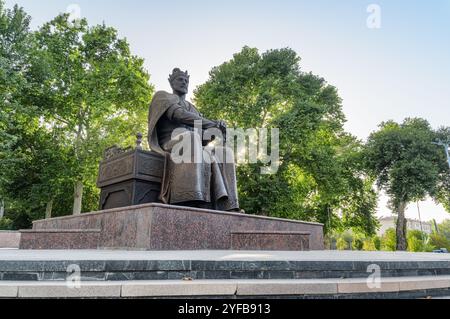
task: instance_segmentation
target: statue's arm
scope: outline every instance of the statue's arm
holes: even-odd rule
[[[194,127],[195,121],[202,121],[202,128],[205,129],[216,127],[219,127],[218,122],[207,119],[202,117],[198,114],[194,113],[176,105],[172,105],[167,111],[166,114],[169,119],[189,126]]]

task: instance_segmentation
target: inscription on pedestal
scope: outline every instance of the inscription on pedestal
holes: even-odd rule
[[[310,233],[308,232],[273,231],[245,231],[241,232],[231,232],[231,248],[238,250],[295,250],[300,251],[309,250]]]

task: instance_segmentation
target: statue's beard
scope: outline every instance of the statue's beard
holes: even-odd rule
[[[188,88],[184,88],[186,89],[173,89],[174,92],[178,94],[187,94],[188,92]]]

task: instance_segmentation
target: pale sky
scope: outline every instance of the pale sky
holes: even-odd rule
[[[401,0],[394,1],[358,0],[337,1],[331,0],[302,1],[298,0],[258,1],[254,0],[208,1],[88,0],[5,0],[8,7],[18,2],[32,17],[33,29],[69,8],[78,8],[81,16],[87,18],[90,24],[105,23],[118,29],[121,37],[127,37],[134,54],[143,57],[156,89],[170,90],[166,78],[175,65],[191,73],[191,90],[205,81],[211,68],[228,60],[245,45],[256,47],[262,52],[269,49],[289,47],[295,50],[302,59],[301,66],[304,71],[310,71],[325,78],[329,83],[337,87],[343,100],[343,108],[347,119],[346,130],[364,140],[382,122],[390,119],[401,121],[406,117],[422,117],[428,120],[434,128],[441,126],[450,126],[450,58],[450,0],[417,1]],[[420,202],[422,220],[435,218],[438,222],[450,217],[440,205],[435,205],[432,201]],[[370,14],[366,10],[370,4],[377,4],[381,10],[381,29],[368,28],[367,21]],[[389,210],[385,207],[386,197],[380,200],[378,215],[383,216],[389,215]],[[418,218],[417,207],[412,203],[407,212],[407,218]]]

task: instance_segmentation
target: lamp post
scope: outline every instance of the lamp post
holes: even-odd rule
[[[450,158],[449,149],[450,143],[449,141],[445,142],[439,140],[436,142],[432,142],[432,144],[439,145],[439,146],[443,146],[446,154],[449,167],[450,169]]]
[[[447,157],[447,161],[450,169],[450,156],[449,151],[450,141],[444,142],[440,139],[435,142],[432,142],[432,144],[439,145],[439,146],[443,146],[444,148],[445,153]],[[435,220],[433,220],[435,228],[437,233],[439,233],[439,231]]]

